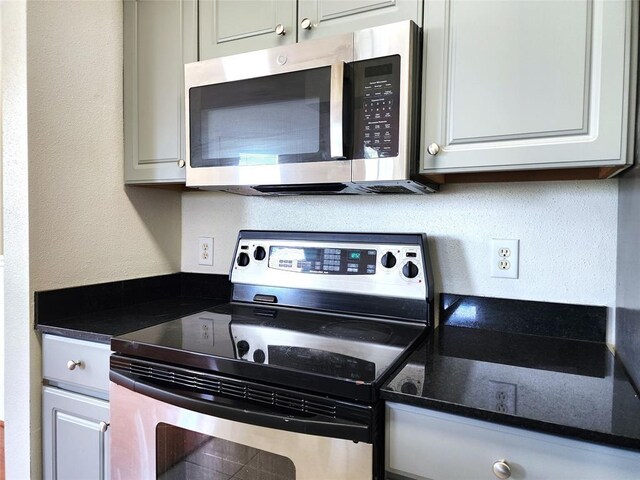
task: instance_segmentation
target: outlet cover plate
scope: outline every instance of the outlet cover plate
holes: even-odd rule
[[[519,239],[491,239],[490,262],[490,273],[491,277],[517,279],[519,275]]]
[[[198,265],[213,266],[213,237],[199,237],[198,242]]]

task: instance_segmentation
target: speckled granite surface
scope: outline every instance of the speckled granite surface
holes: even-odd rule
[[[382,389],[383,399],[558,435],[632,449],[640,451],[640,399],[621,362],[609,350],[604,341],[586,341],[602,328],[600,307],[579,307],[563,306],[555,310],[552,304],[531,305],[528,309],[528,302],[456,296],[455,302],[446,296],[441,303],[441,324]],[[575,338],[571,338],[570,323],[579,324],[574,332]],[[533,329],[527,330],[527,318],[531,319]],[[561,332],[552,328],[559,325]]]
[[[43,333],[49,333],[80,339],[105,343],[109,343],[111,337],[154,325],[200,311],[228,301],[230,296],[230,285],[227,276],[184,273],[175,274],[41,292],[36,292],[35,298],[36,320],[35,328]]]

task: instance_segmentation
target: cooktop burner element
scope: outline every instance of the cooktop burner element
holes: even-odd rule
[[[239,235],[230,276],[234,287],[231,303],[112,339],[112,350],[122,355],[194,369],[354,400],[370,402],[377,398],[378,388],[426,335],[431,324],[432,306],[432,281],[425,236],[414,234],[355,234],[243,231]]]

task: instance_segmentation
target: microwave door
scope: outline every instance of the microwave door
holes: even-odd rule
[[[345,61],[337,61],[326,65],[271,75],[193,87],[188,90],[189,158],[187,174],[187,186],[220,189],[236,186],[276,186],[322,184],[340,184],[351,181],[351,162],[347,158],[344,145],[345,81]]]

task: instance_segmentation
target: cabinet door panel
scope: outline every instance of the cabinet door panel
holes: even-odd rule
[[[311,21],[312,29],[306,30],[299,28],[299,41],[347,33],[357,30],[404,20],[412,20],[418,25],[422,26],[422,1],[412,0],[354,0],[347,2],[340,2],[332,0],[299,0],[298,27],[302,19],[307,18]]]
[[[153,0],[124,1],[124,106],[125,128],[125,182],[130,183],[159,183],[163,182],[184,183],[185,171],[178,166],[178,160],[185,160],[184,119],[184,63],[197,61],[197,5],[195,1],[184,0],[157,1]]]
[[[434,480],[463,479],[496,480],[491,467],[499,460],[506,460],[511,468],[512,478],[525,480],[564,479],[599,480],[604,479],[635,480],[640,467],[640,454],[636,453],[490,423],[401,404],[388,403],[386,409],[387,435],[386,469],[392,473],[411,478],[428,478]]]
[[[100,422],[109,422],[109,403],[102,400],[49,387],[43,387],[43,428],[44,450],[43,454],[45,479],[94,479],[107,480],[109,476],[109,431],[101,432]]]
[[[200,24],[200,56],[201,60],[288,44],[296,42],[296,33],[295,16],[296,4],[295,0],[201,0],[199,4]],[[283,25],[285,29],[285,35],[277,35],[274,28],[279,24]]]
[[[431,173],[531,168],[620,165],[626,163],[626,149],[629,108],[628,98],[631,75],[632,2],[591,0],[481,1],[433,0],[425,5],[424,119],[423,152],[424,170]],[[437,142],[441,151],[435,156],[428,155],[425,146]]]
[[[579,1],[555,3],[552,13],[538,6],[536,2],[482,2],[452,3],[450,11],[450,47],[446,61],[449,65],[450,87],[448,98],[450,115],[447,144],[471,143],[478,138],[495,138],[547,136],[562,132],[585,133],[588,108],[586,93],[589,89],[588,62],[591,50],[590,21],[591,3]],[[586,52],[582,56],[575,52]]]

